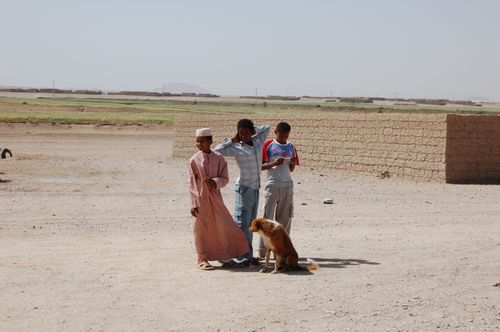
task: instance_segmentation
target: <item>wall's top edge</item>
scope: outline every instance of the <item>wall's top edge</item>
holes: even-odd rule
[[[186,121],[212,119],[219,119],[222,117],[228,119],[244,118],[267,119],[283,119],[287,118],[300,119],[323,119],[327,118],[336,119],[368,120],[387,120],[416,121],[446,121],[447,115],[446,113],[405,113],[391,112],[383,113],[353,112],[346,111],[344,112],[316,112],[308,113],[286,112],[264,113],[224,113],[202,114],[184,114],[176,115],[175,120]]]

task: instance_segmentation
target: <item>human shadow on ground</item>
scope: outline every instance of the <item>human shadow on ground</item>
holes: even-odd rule
[[[311,260],[317,263],[320,269],[325,268],[346,268],[352,266],[357,266],[365,264],[368,265],[380,265],[380,263],[362,259],[358,259],[328,258],[307,258],[303,257],[299,259],[299,264],[305,270],[297,270],[291,271],[281,270],[278,272],[283,274],[304,275],[310,275],[314,273],[306,269]],[[218,266],[214,266],[214,270],[224,270],[230,272],[259,272],[264,266],[264,262],[261,261],[259,266],[238,267],[234,267],[230,268]],[[268,272],[270,275],[274,268],[274,260],[270,258]]]
[[[355,266],[364,264],[371,265],[379,265],[380,263],[362,259],[354,259],[348,258],[350,259],[336,258],[314,258],[300,258],[299,261],[302,265],[308,262],[306,260],[311,260],[317,262],[320,268],[345,268],[351,266]]]

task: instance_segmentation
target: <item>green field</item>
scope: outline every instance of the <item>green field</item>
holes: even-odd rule
[[[0,122],[17,123],[49,123],[72,124],[92,124],[107,125],[120,124],[127,125],[148,124],[169,125],[173,123],[173,116],[169,114],[157,112],[153,113],[149,112],[132,112],[128,111],[120,112],[82,112],[67,110],[69,111],[33,111],[15,110],[13,111],[0,111]]]
[[[191,114],[258,113],[293,113],[351,111],[361,110],[377,112],[453,112],[483,114],[500,114],[500,104],[488,104],[481,106],[472,106],[450,105],[441,106],[408,104],[404,105],[385,102],[371,104],[353,103],[302,101],[281,101],[259,100],[231,98],[179,100],[148,100],[126,99],[82,98],[24,98],[0,97],[0,122],[19,123],[52,123],[75,124],[119,124],[124,125],[145,124],[172,125],[175,116],[182,114]]]

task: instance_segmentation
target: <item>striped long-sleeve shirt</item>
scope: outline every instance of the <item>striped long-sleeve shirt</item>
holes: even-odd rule
[[[249,145],[243,142],[232,142],[230,138],[227,138],[213,150],[225,156],[231,156],[235,158],[240,170],[240,176],[236,179],[236,184],[247,186],[253,189],[260,189],[260,179],[262,160],[262,147],[270,131],[270,125],[255,126],[255,135],[252,136],[253,145]]]

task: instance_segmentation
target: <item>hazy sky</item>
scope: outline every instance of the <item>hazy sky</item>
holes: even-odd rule
[[[307,95],[343,95],[458,98],[483,97],[500,100],[500,0],[394,0],[296,1],[180,0],[176,1],[46,0],[42,1],[0,0],[0,85],[50,87],[54,79],[58,88],[136,89],[154,90],[168,83],[179,82],[197,85],[219,94],[253,95],[258,87],[258,94]]]

